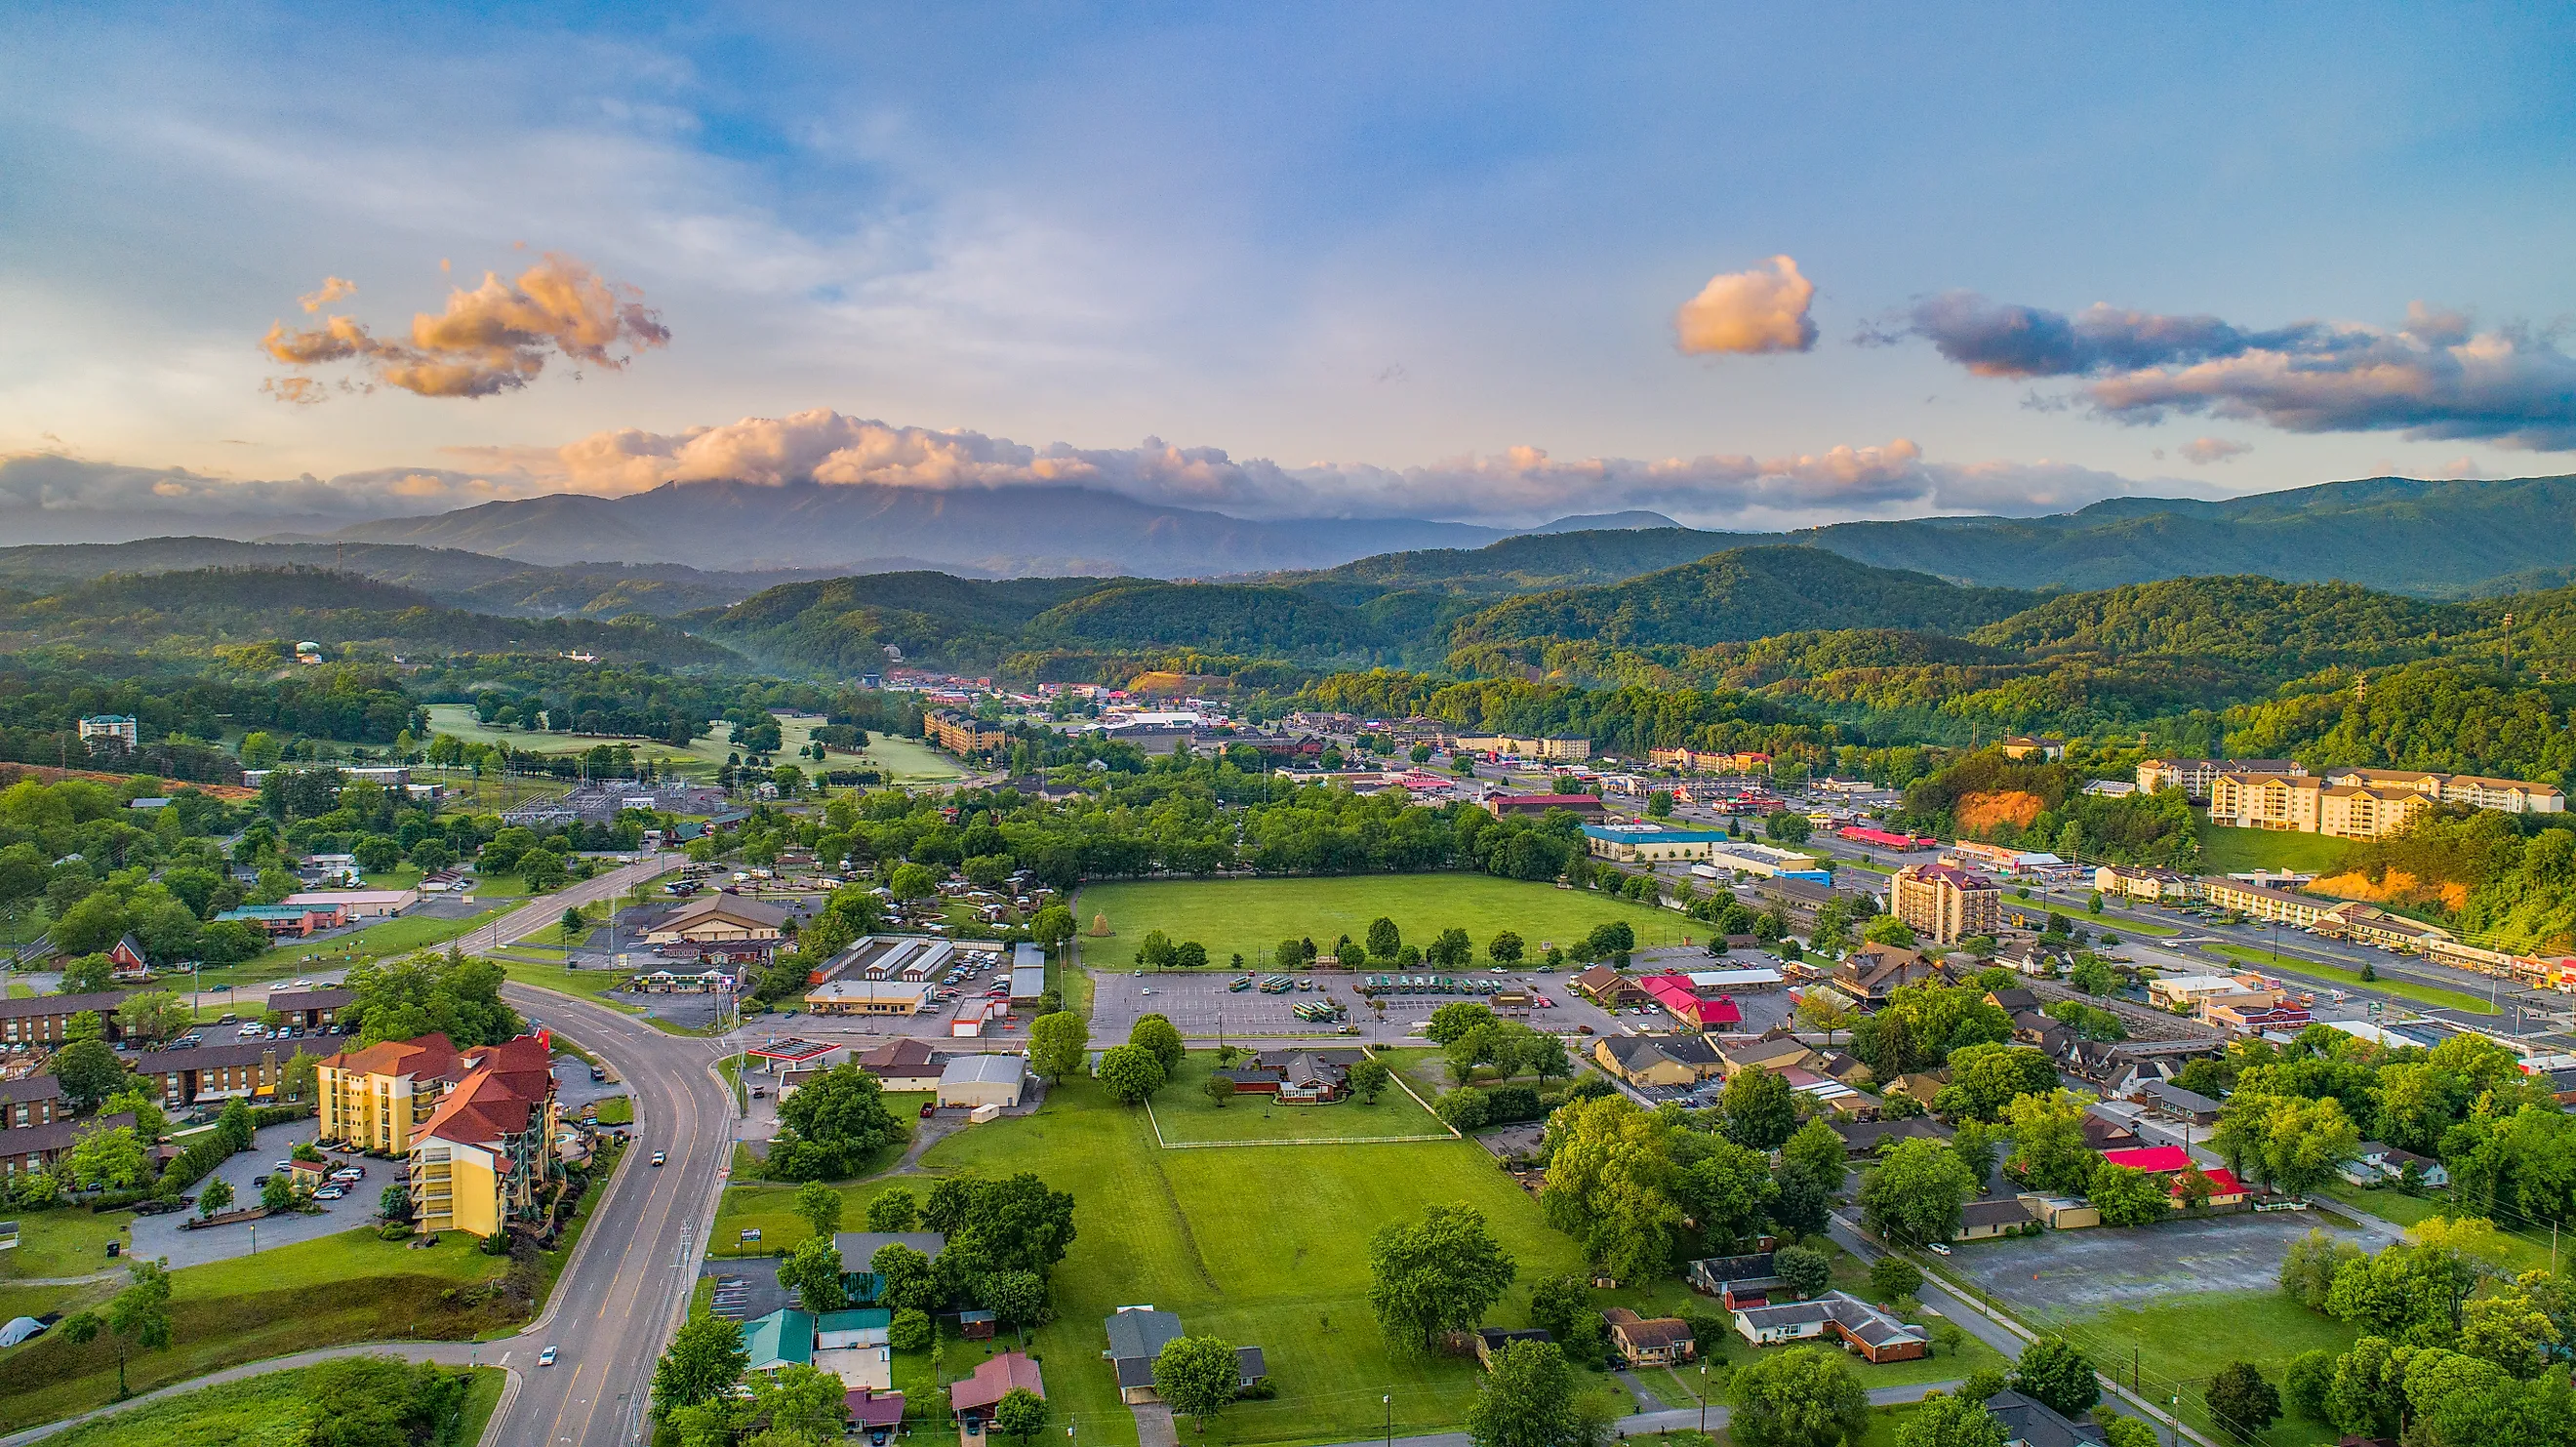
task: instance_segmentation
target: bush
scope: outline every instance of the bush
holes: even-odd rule
[[[1435,1111],[1445,1123],[1462,1132],[1477,1130],[1488,1122],[1489,1105],[1486,1093],[1463,1089],[1451,1092],[1439,1098],[1435,1105]]]
[[[915,1307],[896,1313],[889,1326],[888,1342],[894,1349],[902,1351],[916,1351],[929,1347],[933,1337],[933,1323],[927,1312]]]

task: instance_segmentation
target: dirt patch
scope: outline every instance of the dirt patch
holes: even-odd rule
[[[2440,903],[2444,908],[2455,911],[2465,907],[2471,888],[2465,883],[2446,881],[2428,884],[2407,871],[2390,868],[2376,882],[2363,872],[2352,871],[2319,878],[2310,888],[2315,892],[2339,898],[2376,903]]]
[[[2039,795],[2023,791],[1999,791],[1962,795],[1954,811],[1957,823],[1962,834],[1974,834],[2008,822],[2017,829],[2029,827],[2046,807],[2045,800]]]

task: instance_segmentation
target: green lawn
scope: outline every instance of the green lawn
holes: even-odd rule
[[[382,957],[407,955],[472,933],[514,906],[527,892],[515,878],[494,881],[499,887],[488,891],[477,885],[477,902],[490,898],[504,900],[463,919],[443,919],[418,915],[390,919],[348,934],[320,940],[292,940],[240,964],[204,970],[196,977],[202,988],[246,985],[294,976],[303,971],[336,968]]]
[[[2487,1014],[2498,1013],[2487,999],[2443,988],[2393,980],[2384,975],[2365,982],[2357,971],[2286,952],[2276,957],[2268,948],[2233,945],[2204,945],[2203,949],[2259,968],[2293,970],[2304,975],[2352,984],[2427,1005]]]
[[[596,1116],[597,1123],[603,1125],[629,1125],[635,1122],[634,1102],[631,1096],[607,1097],[599,1101]]]
[[[1536,1203],[1467,1142],[1167,1152],[1156,1148],[1141,1113],[1109,1105],[1089,1082],[1074,1079],[1052,1093],[1041,1111],[962,1131],[934,1146],[923,1162],[931,1171],[1031,1172],[1076,1195],[1078,1239],[1054,1279],[1059,1320],[1035,1334],[1033,1348],[1048,1365],[1050,1403],[1084,1443],[1133,1443],[1133,1424],[1100,1357],[1103,1318],[1117,1305],[1148,1302],[1180,1314],[1189,1330],[1265,1346],[1279,1399],[1230,1407],[1205,1434],[1207,1443],[1302,1443],[1362,1439],[1385,1429],[1380,1394],[1392,1394],[1397,1434],[1455,1427],[1475,1388],[1472,1360],[1391,1357],[1367,1306],[1366,1240],[1377,1227],[1440,1201],[1475,1204],[1520,1265],[1520,1283],[1489,1318],[1509,1325],[1525,1321],[1528,1281],[1579,1269],[1579,1251],[1540,1220]],[[946,1364],[951,1379],[970,1370],[978,1354],[960,1343]]]
[[[1448,926],[1464,927],[1480,954],[1495,935],[1507,928],[1519,934],[1534,957],[1545,941],[1569,947],[1602,922],[1623,921],[1632,926],[1640,944],[1679,943],[1685,934],[1703,939],[1706,927],[1683,916],[1589,891],[1461,873],[1411,875],[1108,884],[1083,887],[1073,904],[1079,927],[1088,932],[1096,915],[1106,915],[1113,938],[1083,938],[1084,960],[1095,968],[1127,967],[1146,932],[1160,927],[1176,941],[1197,940],[1220,962],[1239,952],[1260,967],[1286,937],[1310,937],[1327,953],[1342,934],[1364,941],[1369,924],[1381,915],[1395,921],[1407,942],[1426,945]]]
[[[2341,1202],[2407,1229],[2433,1217],[2470,1217],[2480,1214],[2473,1209],[2460,1206],[2444,1191],[2416,1197],[2390,1187],[2362,1188],[2332,1177],[2318,1192],[2333,1201]],[[2528,1270],[2555,1270],[2548,1235],[2499,1225],[2505,1244],[2504,1269],[2513,1274]]]
[[[1170,1143],[1430,1135],[1447,1142],[1453,1137],[1431,1113],[1391,1083],[1374,1106],[1354,1099],[1322,1106],[1279,1105],[1259,1096],[1237,1096],[1221,1109],[1201,1092],[1215,1067],[1215,1051],[1191,1052],[1171,1084],[1153,1098],[1152,1111],[1163,1140]]]
[[[685,749],[650,741],[489,727],[477,721],[471,706],[458,704],[428,705],[433,732],[450,734],[466,742],[507,743],[515,750],[554,755],[585,752],[600,743],[633,745],[637,758],[669,761],[710,776],[732,751],[730,725],[718,722],[712,735],[694,741]],[[897,783],[936,782],[962,777],[962,766],[921,741],[872,733],[870,747],[858,755],[836,749],[825,763],[826,768],[876,767]],[[811,761],[797,757],[823,719],[776,716],[781,730],[781,748],[774,758],[812,769]]]
[[[2027,1319],[2034,1328],[2062,1330],[2087,1351],[2099,1369],[2128,1382],[2134,1367],[2142,1376],[2143,1394],[2154,1400],[2182,1396],[2182,1419],[2206,1431],[2213,1429],[2199,1394],[2204,1383],[2235,1361],[2253,1362],[2277,1387],[2290,1360],[2309,1349],[2347,1350],[2358,1335],[2357,1329],[2301,1307],[2278,1292],[2177,1293],[2154,1302],[2061,1321]],[[2293,1418],[2284,1420],[2257,1441],[2268,1447],[2297,1447],[2335,1441],[2335,1433],[2324,1425]]]
[[[290,1369],[217,1385],[115,1414],[48,1439],[59,1447],[260,1447],[296,1447],[307,1440],[308,1425],[293,1408],[301,1400],[306,1369]],[[500,1397],[506,1374],[498,1368],[476,1368],[462,1411],[450,1431],[437,1439],[438,1447],[468,1447],[477,1441]]]
[[[127,1372],[135,1391],[149,1390],[230,1366],[315,1347],[399,1337],[464,1339],[511,1318],[504,1307],[447,1294],[502,1275],[508,1263],[478,1252],[467,1238],[451,1234],[439,1247],[414,1251],[360,1229],[232,1260],[173,1271],[173,1348],[131,1358]],[[106,1404],[115,1390],[115,1345],[106,1335],[84,1347],[50,1335],[10,1352],[10,1372],[0,1373],[0,1431],[8,1431]],[[83,1297],[105,1295],[116,1287],[82,1288]]]
[[[2260,870],[2289,870],[2302,873],[2328,873],[2350,848],[2352,842],[2335,837],[2291,831],[2247,829],[2212,825],[2203,818],[2196,827],[2201,848],[2200,872],[2213,875]]]
[[[127,1231],[134,1218],[130,1212],[94,1213],[85,1209],[58,1207],[44,1211],[17,1213],[21,1244],[15,1249],[0,1253],[0,1281],[63,1278],[119,1269],[120,1263],[105,1256],[109,1241],[127,1242]]]

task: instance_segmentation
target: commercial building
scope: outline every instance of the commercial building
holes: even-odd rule
[[[2294,760],[2278,759],[2219,760],[2215,759],[2151,758],[2140,761],[2136,780],[2138,789],[2151,793],[2167,787],[2182,788],[2192,799],[2207,799],[2217,778],[2229,774],[2266,774],[2296,777],[2306,775],[2305,767]]]
[[[1899,869],[1891,880],[1890,911],[1914,931],[1918,939],[1946,945],[1977,935],[1993,936],[2000,927],[2002,890],[1989,876],[1948,864],[1909,864]]]
[[[1829,887],[1832,876],[1815,857],[1796,851],[1740,840],[1728,840],[1720,833],[1702,860],[1712,870],[1730,872],[1739,877],[1768,880],[1789,879]]]
[[[1008,747],[1010,736],[1006,730],[968,715],[940,709],[926,714],[923,722],[925,738],[935,745],[962,756]]]
[[[1516,795],[1495,793],[1487,795],[1481,802],[1488,812],[1498,818],[1519,815],[1537,816],[1558,808],[1565,809],[1584,819],[1598,820],[1606,817],[1605,806],[1596,794],[1542,794]]]
[[[806,1007],[817,1015],[907,1016],[919,1013],[931,994],[931,987],[926,981],[875,980],[844,977],[828,981],[804,996]]]
[[[2204,890],[2199,879],[2173,870],[2144,865],[2103,865],[2095,869],[2094,888],[2107,895],[2123,894],[2133,899],[2161,902],[2179,902],[2200,898]]]
[[[645,940],[647,944],[715,944],[780,940],[788,912],[780,907],[721,893],[694,898],[646,927]]]
[[[1644,824],[1584,825],[1582,829],[1590,856],[1622,863],[1649,863],[1673,861],[1704,861],[1712,859],[1717,848],[1730,842],[1724,832],[1670,829]],[[1804,863],[1813,864],[1803,856],[1799,856]]]
[[[937,1104],[944,1107],[1013,1107],[1019,1104],[1026,1081],[1026,1061],[1017,1054],[967,1054],[951,1058],[943,1069],[937,1089]]]
[[[388,918],[418,902],[421,893],[414,888],[394,890],[335,890],[300,892],[286,896],[281,902],[284,907],[314,910],[336,910],[344,922],[366,919]]]
[[[2242,882],[2230,877],[2213,877],[2202,880],[2203,897],[2210,905],[2240,913],[2251,919],[2271,920],[2302,927],[2316,926],[2331,907],[2329,902],[2271,887]]]
[[[1773,760],[1770,754],[1754,751],[1701,751],[1684,748],[1650,749],[1649,764],[1658,767],[1679,767],[1695,773],[1752,775],[1766,772]]]

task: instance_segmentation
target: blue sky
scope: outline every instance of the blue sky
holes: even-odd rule
[[[2575,312],[2576,25],[2564,10],[1914,7],[851,7],[747,4],[717,8],[453,6],[319,16],[312,8],[13,6],[0,29],[0,453],[59,453],[44,496],[55,505],[256,504],[259,480],[337,477],[351,507],[419,507],[566,487],[611,491],[724,469],[963,486],[1042,473],[1248,513],[1404,513],[1506,520],[1640,504],[1717,526],[2071,505],[2120,491],[2236,493],[2378,474],[2501,476],[2576,471],[2565,323]],[[496,271],[501,295],[551,251],[641,295],[669,343],[623,335],[591,366],[551,348],[486,396],[420,395],[416,354],[284,365],[260,339],[343,315],[388,339]],[[1675,312],[1719,275],[1775,270],[1785,255],[1805,282],[1810,349],[1686,354]],[[2029,324],[2084,338],[2040,364],[1995,343]],[[2175,318],[2221,318],[2235,342],[2166,346]],[[2380,390],[2393,360],[2459,371]],[[333,276],[357,288],[308,315],[297,302]],[[295,406],[262,385],[294,376],[327,401]]]

